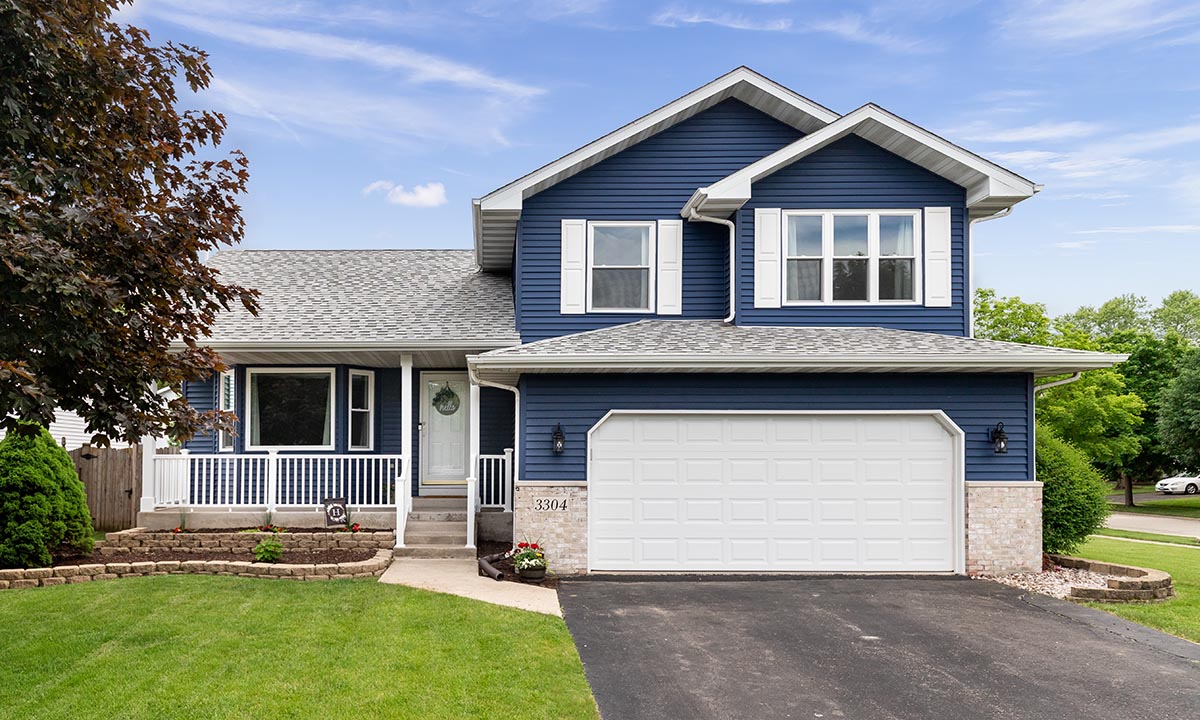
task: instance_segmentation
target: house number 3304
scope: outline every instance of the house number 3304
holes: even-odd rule
[[[565,499],[552,499],[538,498],[534,500],[534,511],[566,511],[568,506],[568,501]]]

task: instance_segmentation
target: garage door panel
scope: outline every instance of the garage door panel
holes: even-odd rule
[[[947,571],[954,570],[954,438],[930,416],[741,414],[699,415],[667,414],[613,416],[592,434],[589,485],[591,516],[591,567],[597,570],[802,570],[836,572]]]

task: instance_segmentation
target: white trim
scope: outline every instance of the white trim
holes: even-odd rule
[[[1044,482],[1033,480],[1016,481],[1012,480],[998,480],[994,481],[980,480],[966,481],[966,486],[968,489],[973,488],[1043,488]]]
[[[844,209],[783,209],[780,225],[780,263],[781,303],[783,307],[832,305],[837,306],[918,306],[922,304],[923,273],[922,266],[923,236],[922,209],[902,208],[896,209],[848,208]],[[866,300],[837,300],[833,298],[833,268],[835,261],[847,259],[865,260],[868,264],[868,295]],[[822,264],[821,299],[789,301],[787,297],[787,264],[792,259],[820,260]],[[868,220],[868,255],[861,257],[839,256],[834,255],[834,218],[839,216],[866,216]],[[907,300],[879,299],[879,264],[886,259],[912,259],[913,298]],[[818,256],[792,256],[788,254],[788,220],[792,217],[822,217],[822,254]],[[884,216],[911,217],[913,222],[913,254],[901,256],[880,256],[880,218]]]
[[[952,546],[954,574],[966,575],[966,544],[965,495],[967,485],[965,475],[965,432],[941,409],[915,410],[682,410],[660,409],[647,410],[627,409],[611,409],[588,430],[587,477],[591,477],[592,463],[591,443],[593,433],[612,417],[632,415],[755,415],[870,416],[929,416],[942,426],[953,439],[953,517],[952,530],[956,539]],[[594,513],[591,506],[593,494],[589,492],[587,531],[588,552],[587,569],[591,573],[591,543]]]
[[[236,412],[236,373],[234,369],[221,372],[218,376],[217,403],[218,410]],[[232,433],[224,431],[218,431],[217,448],[218,453],[232,453],[235,449],[235,439]],[[226,407],[224,391],[226,378],[230,381],[231,394],[229,398],[228,407]],[[225,448],[224,441],[228,438],[229,446]]]
[[[274,366],[270,367],[246,367],[245,418],[243,425],[245,429],[245,440],[244,447],[247,452],[262,451],[330,451],[336,448],[337,431],[336,410],[336,369],[332,367],[281,367]],[[253,445],[249,442],[253,435],[251,425],[252,415],[250,411],[253,387],[252,376],[256,374],[323,374],[329,377],[329,412],[330,426],[329,431],[330,441],[329,445],[313,445],[309,446],[289,445],[277,446]]]
[[[210,340],[203,344],[217,352],[224,350],[236,350],[246,352],[265,352],[298,353],[322,350],[335,350],[349,352],[360,351],[382,351],[415,352],[426,350],[452,350],[475,351],[483,349],[500,349],[522,344],[519,336],[505,339],[480,339],[460,338],[440,340],[388,341],[375,342],[365,341],[232,341]],[[173,351],[185,349],[185,344],[174,341],[168,348]]]
[[[591,313],[607,313],[656,314],[657,238],[656,221],[587,221],[586,282],[586,312]],[[593,270],[598,267],[602,269],[645,269],[647,273],[647,306],[638,308],[600,308],[593,305]],[[638,227],[647,229],[647,249],[648,265],[611,266],[594,266],[594,230],[598,227]]]
[[[374,370],[356,369],[350,369],[348,374],[346,403],[347,409],[347,448],[349,452],[370,452],[375,450],[375,374]],[[355,446],[353,443],[354,413],[360,413],[365,412],[368,417],[368,442],[366,446]],[[356,376],[365,377],[367,381],[367,409],[356,409],[353,405],[353,381]]]

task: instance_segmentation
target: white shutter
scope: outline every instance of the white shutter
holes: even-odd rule
[[[565,314],[584,314],[586,309],[586,256],[587,236],[586,220],[562,219],[561,224],[560,313]]]
[[[924,273],[925,307],[950,307],[952,303],[951,260],[951,207],[926,207],[924,221]]]
[[[656,285],[657,315],[682,315],[682,265],[683,243],[683,220],[659,220],[657,225],[657,272]]]
[[[781,209],[760,209],[755,209],[754,278],[754,308],[779,308],[781,304],[782,269],[781,264],[782,246]]]

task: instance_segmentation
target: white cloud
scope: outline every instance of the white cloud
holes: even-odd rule
[[[1103,126],[1097,123],[1078,121],[1043,121],[1032,125],[1004,128],[999,128],[985,122],[979,122],[946,131],[946,135],[967,141],[1013,143],[1050,141],[1081,138],[1093,136],[1102,130]]]
[[[829,34],[854,42],[878,47],[885,50],[900,52],[923,52],[927,50],[919,40],[901,36],[891,32],[872,27],[861,15],[847,14],[840,18],[813,22],[808,27],[812,30]]]
[[[447,200],[444,186],[441,182],[433,182],[415,185],[411,190],[387,180],[378,180],[365,187],[362,192],[365,197],[380,192],[384,193],[388,203],[410,207],[420,207],[424,208],[441,206],[447,204]]]
[[[1065,250],[1086,250],[1090,249],[1098,242],[1094,240],[1077,240],[1075,241],[1063,241],[1054,243],[1054,247]]]
[[[1011,4],[1011,11],[1000,23],[1006,34],[1019,41],[1061,46],[1074,50],[1085,50],[1111,42],[1133,40],[1178,29],[1193,24],[1200,16],[1200,6],[1193,2],[1176,0],[1024,0]]]
[[[791,30],[793,25],[792,20],[787,18],[757,20],[738,14],[685,10],[677,8],[667,8],[651,18],[653,24],[666,27],[677,27],[681,25],[690,25],[707,24],[730,29],[775,32],[783,32]]]
[[[1074,234],[1081,235],[1110,234],[1130,235],[1139,234],[1200,234],[1200,225],[1184,224],[1177,225],[1154,225],[1132,226],[1119,226],[1105,227],[1086,230],[1075,231]]]
[[[861,15],[847,14],[840,17],[797,24],[789,17],[760,18],[738,13],[683,8],[677,4],[664,9],[650,19],[653,24],[665,27],[677,27],[691,25],[711,25],[728,29],[745,31],[815,33],[831,35],[854,43],[872,45],[886,50],[902,52],[923,52],[924,48],[918,40],[906,38],[891,32],[877,29]],[[759,2],[753,4],[764,5],[780,4]]]
[[[174,24],[244,45],[299,54],[314,58],[356,62],[387,70],[407,71],[409,81],[420,84],[439,83],[521,99],[543,94],[543,89],[496,76],[482,69],[394,44],[382,44],[329,34],[277,28],[239,22],[228,19],[213,20],[195,15],[179,13],[160,13],[158,17]]]
[[[1130,198],[1131,194],[1115,191],[1105,191],[1101,192],[1085,192],[1071,193],[1055,196],[1059,199],[1070,200],[1115,201]]]

